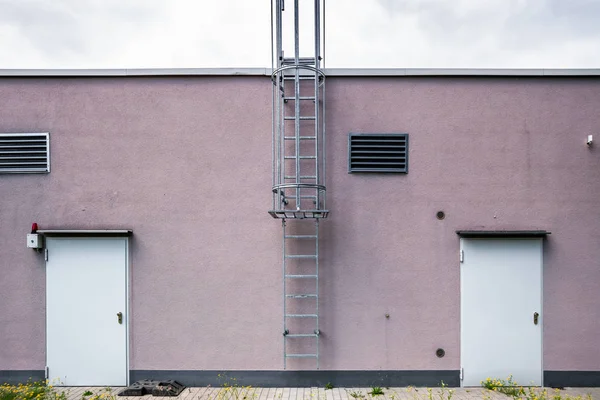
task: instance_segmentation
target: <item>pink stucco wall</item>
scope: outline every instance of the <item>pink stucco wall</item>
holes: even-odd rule
[[[593,78],[335,78],[327,79],[328,201],[331,217],[322,223],[321,293],[322,369],[459,369],[459,274],[457,229],[546,229],[552,232],[544,251],[544,368],[548,370],[600,370],[600,308],[600,265],[600,226],[596,209],[600,203],[600,150],[584,145],[588,134],[600,135],[600,80]],[[145,78],[6,78],[0,80],[0,132],[51,132],[52,172],[47,175],[0,175],[0,294],[0,369],[42,369],[45,363],[44,258],[25,247],[25,235],[34,221],[44,228],[132,228],[131,299],[131,369],[224,369],[257,370],[282,368],[281,225],[266,214],[270,206],[271,86],[267,77],[197,77]],[[410,162],[408,175],[347,174],[347,136],[349,132],[406,132],[410,134]],[[433,352],[441,346],[448,354],[440,360]],[[442,222],[434,217],[439,209],[447,214]]]

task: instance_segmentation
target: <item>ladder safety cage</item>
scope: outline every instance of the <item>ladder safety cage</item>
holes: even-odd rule
[[[273,145],[272,208],[269,213],[275,218],[290,218],[298,219],[327,217],[325,176],[326,172],[325,151],[325,74],[321,66],[323,60],[321,47],[321,0],[295,0],[293,9],[294,17],[294,57],[284,57],[283,40],[284,7],[283,0],[273,0],[274,6],[273,12],[274,18],[273,71],[271,77],[273,85]],[[311,56],[301,56],[300,43],[300,2],[305,3],[310,2],[314,3],[314,46],[307,46]]]
[[[283,26],[291,22],[292,18],[284,18],[284,0],[272,0],[272,73],[271,78],[273,87],[272,120],[272,206],[269,214],[274,218],[282,220],[283,338],[283,369],[319,369],[319,340],[321,333],[319,326],[319,221],[330,215],[326,205],[325,112],[325,74],[322,68],[324,56],[324,38],[321,34],[324,23],[324,0],[287,0],[294,5],[286,10],[293,14],[293,49],[289,45],[291,57],[284,57],[284,30],[291,35],[291,26]],[[300,28],[313,26],[314,43],[304,40],[306,36],[301,36]],[[311,21],[300,18],[309,16]]]

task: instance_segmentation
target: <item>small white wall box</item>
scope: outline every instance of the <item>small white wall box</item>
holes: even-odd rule
[[[29,233],[31,234],[27,234],[27,246],[28,248],[39,249],[43,248],[43,237],[39,234],[33,233]]]

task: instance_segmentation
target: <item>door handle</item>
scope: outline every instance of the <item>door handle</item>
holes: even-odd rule
[[[533,317],[533,321],[534,325],[537,325],[538,323],[539,314],[538,312],[534,312]]]
[[[123,320],[123,314],[122,312],[118,312],[117,315],[117,319],[119,324],[122,324]]]

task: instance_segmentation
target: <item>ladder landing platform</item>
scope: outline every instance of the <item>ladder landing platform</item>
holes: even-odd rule
[[[273,218],[278,219],[323,219],[328,217],[329,211],[327,210],[270,210],[269,213]]]

